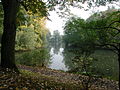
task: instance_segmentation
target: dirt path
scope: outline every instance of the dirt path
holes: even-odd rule
[[[68,73],[56,70],[54,70],[46,68],[44,68],[40,67],[42,68],[33,67],[35,68],[28,66],[19,65],[18,67],[21,69],[30,71],[38,73],[41,75],[47,76],[53,78],[58,81],[63,83],[67,83],[68,82],[74,84],[81,85],[79,84],[86,85],[85,83],[88,83],[88,77],[81,75]],[[118,82],[111,80],[104,79],[100,78],[92,78],[89,82],[90,85],[92,85],[92,88],[95,90],[119,90],[118,87]]]

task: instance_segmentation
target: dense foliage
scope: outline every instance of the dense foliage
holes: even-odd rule
[[[64,30],[65,35],[64,36],[64,40],[66,48],[73,47],[71,48],[75,48],[78,50],[72,50],[73,53],[74,51],[76,55],[72,57],[75,57],[72,59],[73,61],[74,62],[70,64],[73,64],[75,66],[75,70],[73,67],[73,72],[83,72],[87,75],[91,77],[92,76],[93,76],[94,72],[97,72],[93,69],[95,68],[94,65],[96,59],[99,59],[93,57],[94,55],[95,50],[102,49],[107,49],[111,50],[117,55],[118,61],[117,61],[120,66],[119,60],[120,61],[120,25],[120,11],[115,9],[111,9],[103,12],[96,13],[90,16],[86,21],[82,19],[77,17],[73,17],[69,20],[66,23],[64,28],[65,32]],[[80,54],[77,55],[77,53],[78,53]],[[71,58],[69,57],[68,57],[69,59]],[[99,61],[102,62],[102,61],[103,60]],[[107,59],[109,60],[108,57]],[[116,66],[118,66],[117,64]],[[91,73],[92,71],[92,74]]]
[[[106,10],[108,11],[93,14],[92,16],[85,21],[83,19],[72,17],[66,24],[64,28],[65,32],[64,40],[66,44],[67,47],[72,46],[72,47],[76,46],[78,47],[82,47],[82,49],[84,48],[88,50],[88,49],[93,48],[90,50],[92,50],[96,47],[104,47],[113,49],[117,54],[118,52],[120,40],[119,33],[120,35],[119,31],[120,32],[119,27],[120,23],[119,20],[120,16],[119,13],[120,11],[118,10]]]
[[[38,14],[32,15],[30,15],[26,12],[21,9],[21,13],[20,11],[19,14],[18,14],[20,18],[18,18],[18,25],[19,24],[20,24],[19,28],[18,26],[16,39],[17,45],[15,46],[19,46],[17,47],[19,50],[19,47],[21,48],[25,48],[29,49],[41,47],[45,44],[46,40],[46,37],[49,32],[49,31],[45,26],[46,22],[46,18],[44,17],[39,17]],[[20,19],[25,19],[23,20]],[[20,21],[20,23],[19,22]]]
[[[26,12],[24,8],[22,6],[19,12],[18,13],[17,22],[17,26],[16,41],[16,50],[32,49],[41,47],[45,46],[45,44],[47,41],[47,34],[49,34],[49,30],[45,27],[46,22],[46,18],[45,17],[41,17],[37,14],[30,14],[30,12]],[[0,12],[1,13],[0,16],[1,21],[0,22],[1,23],[0,26],[1,24],[0,29],[0,38],[2,35],[2,28],[3,30],[2,24],[3,16],[3,12]]]

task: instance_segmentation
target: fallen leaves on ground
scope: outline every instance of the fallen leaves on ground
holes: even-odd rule
[[[18,74],[14,72],[4,72],[4,71],[0,69],[0,90],[84,90],[82,84],[86,82],[88,78],[87,76],[83,76],[81,75],[68,73],[60,71],[50,69],[46,68],[39,68],[35,67],[35,68],[27,66],[20,65],[18,66],[21,70],[20,69],[21,73],[22,74]],[[91,90],[118,90],[118,82],[110,80],[98,78],[98,79],[93,78],[93,81],[91,82],[92,86],[90,89]]]

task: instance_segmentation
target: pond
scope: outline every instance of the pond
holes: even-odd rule
[[[39,49],[27,52],[17,53],[16,54],[16,58],[17,64],[21,64],[25,65],[36,66],[40,67],[43,66],[53,69],[65,71],[73,70],[77,65],[74,65],[72,61],[72,60],[75,55],[73,52],[70,52],[66,50],[63,49],[65,48],[61,48],[57,49],[59,48],[56,49],[52,47],[53,48],[45,49],[47,48],[41,49]],[[92,56],[98,60],[94,61],[94,63],[92,63],[92,70],[94,74],[100,75],[104,77],[106,77],[110,79],[118,80],[118,72],[119,68],[118,64],[117,57],[112,51],[108,50],[96,50],[94,54]]]

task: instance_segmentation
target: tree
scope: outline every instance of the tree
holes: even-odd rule
[[[93,29],[97,36],[97,39],[96,46],[103,47],[111,48],[111,50],[115,52],[118,56],[118,61],[120,61],[120,56],[119,58],[120,54],[120,28],[119,30],[120,24],[120,19],[119,21],[120,16],[120,12],[119,10],[111,9],[112,10],[108,10],[104,12],[99,12],[101,13],[96,14],[96,16],[92,15],[93,17],[97,17],[96,19],[92,20],[90,20],[91,16],[88,20],[88,21],[86,29]]]
[[[92,48],[92,49],[96,47],[103,47],[112,48],[113,51],[117,54],[118,54],[118,58],[119,56],[119,50],[120,36],[119,38],[120,31],[119,27],[120,23],[119,19],[120,15],[119,17],[120,11],[118,10],[107,10],[107,11],[96,14],[96,13],[91,16],[86,20],[88,21],[85,21],[79,18],[76,18],[72,17],[68,22],[67,21],[64,28],[65,32],[65,37],[64,35],[65,42],[66,40],[68,45],[69,43],[69,46],[73,46],[89,48],[93,46],[96,46]],[[119,57],[118,60],[119,61],[120,61]]]
[[[1,44],[1,67],[4,68],[8,68],[13,70],[18,71],[16,66],[15,63],[15,44],[16,28],[16,21],[17,13],[19,9],[20,3],[18,0],[1,0],[2,2],[4,14],[4,21],[3,23],[4,27],[2,39]],[[26,9],[33,11],[35,13],[39,11],[40,12],[39,10],[35,9],[36,8],[40,6],[42,6],[40,10],[41,10],[42,14],[39,15],[42,16],[44,15],[45,16],[47,11],[46,10],[45,5],[42,1],[38,1],[36,0],[36,3],[30,3],[34,6],[29,7],[29,5]],[[29,4],[29,0],[28,3],[25,4]]]
[[[76,46],[76,45],[80,47],[83,52],[88,52],[93,51],[97,48],[106,48],[111,50],[116,53],[118,57],[118,62],[120,67],[120,11],[118,10],[112,9],[104,12],[96,13],[90,16],[91,17],[87,19],[83,25],[83,22],[81,23],[82,20],[78,18],[79,19],[72,19],[67,22],[65,28],[65,41],[67,41],[68,46]],[[120,71],[119,69],[119,73],[120,75]],[[76,33],[78,34],[75,34]],[[74,39],[75,38],[77,39]]]
[[[89,30],[89,31],[83,28],[86,26],[86,21],[80,18],[72,17],[69,21],[68,19],[68,23],[67,21],[64,28],[65,31],[63,32],[65,33],[64,38],[66,46],[67,47],[74,47],[81,48],[81,50],[86,51],[91,50],[91,52],[94,47],[95,37],[96,37],[93,30]]]
[[[19,4],[17,0],[2,0],[2,2],[4,13],[4,23],[3,21],[4,29],[1,43],[2,47],[1,45],[1,67],[4,68],[8,68],[17,70],[17,68],[15,64],[15,55],[14,57],[15,53],[15,49],[14,51],[15,47],[15,43],[16,27],[16,18],[19,7]]]
[[[96,18],[97,17],[100,15],[101,15],[100,17],[94,20],[92,20],[86,24],[88,25],[86,29],[93,29],[95,32],[97,36],[98,40],[98,41],[95,45],[97,46],[111,49],[114,53],[116,53],[118,57],[118,63],[120,68],[120,10],[110,9],[112,10],[108,10],[104,12],[102,12],[98,14],[97,14]],[[119,73],[120,75],[120,71],[119,69]]]
[[[51,37],[50,43],[53,48],[55,49],[53,50],[55,54],[58,54],[59,50],[61,46],[62,40],[60,33],[58,30],[55,30],[53,33],[53,35]]]
[[[1,10],[0,15],[0,43],[1,41],[2,34],[3,24],[2,26],[3,20],[3,14],[2,5],[0,3],[0,12]]]
[[[18,27],[17,25],[16,41],[16,49],[18,50],[23,49],[27,50],[25,49],[32,49],[41,47],[45,46],[46,42],[46,37],[48,32],[49,32],[45,25],[46,25],[46,17],[38,17],[38,14],[34,14],[34,15],[29,14],[29,12],[26,12],[24,8],[22,6],[18,13],[17,22]]]

